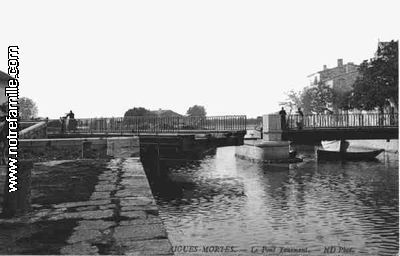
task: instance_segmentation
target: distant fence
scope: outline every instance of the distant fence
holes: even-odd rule
[[[304,115],[304,117],[297,115],[291,115],[287,117],[287,129],[298,129],[300,125],[303,128],[345,128],[378,127],[398,127],[398,113],[392,113],[394,114],[386,113],[382,114],[378,113],[373,113],[357,114],[351,113],[353,114],[318,114]]]
[[[108,118],[97,118],[75,119],[75,125],[64,124],[65,130],[67,132],[86,133],[132,133],[136,134],[147,133],[173,133],[201,131],[212,132],[235,131],[246,131],[246,116],[242,115],[238,116],[221,116],[199,117],[147,117],[139,116]],[[52,120],[48,126],[48,131],[51,133],[57,133],[62,132],[62,125],[60,120]]]

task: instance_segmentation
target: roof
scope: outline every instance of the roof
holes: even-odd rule
[[[345,76],[342,74],[337,74],[339,75],[330,76],[329,78],[321,80],[323,82],[327,81],[340,77]],[[353,70],[355,71],[351,71],[344,74],[347,75],[355,73],[357,73],[360,71],[356,70]]]
[[[351,62],[350,62],[346,64],[342,64],[344,65],[341,67],[335,66],[337,67],[327,68],[327,69],[316,72],[317,73],[321,73],[336,69],[341,68],[345,68],[343,67],[350,66],[359,67],[359,65],[357,65]],[[349,72],[354,72],[352,71],[351,71]]]
[[[359,66],[360,65],[354,64],[353,62],[349,62],[345,64],[344,63],[342,67],[338,67],[338,66],[330,68],[327,68],[323,70],[315,72],[307,76],[307,77],[311,77],[318,74],[327,72],[333,70],[340,68],[345,68],[347,66],[353,66],[358,68]],[[346,73],[352,73],[356,71],[350,71]]]
[[[160,117],[164,117],[179,116],[183,116],[171,110],[166,110],[158,109],[160,110],[150,111]]]

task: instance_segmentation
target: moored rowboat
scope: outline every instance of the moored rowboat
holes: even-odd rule
[[[317,149],[317,156],[318,160],[371,160],[375,159],[378,155],[384,151],[383,149],[370,151],[360,152],[347,152],[331,151],[323,150],[319,149],[318,151]]]

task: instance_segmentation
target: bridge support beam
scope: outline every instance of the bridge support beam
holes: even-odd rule
[[[263,115],[263,140],[268,141],[282,141],[282,135],[281,120],[279,115],[273,114],[269,114],[267,115]]]

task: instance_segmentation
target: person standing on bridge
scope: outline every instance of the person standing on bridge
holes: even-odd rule
[[[70,112],[66,115],[67,119],[69,116],[70,119],[74,119],[74,114],[71,109]]]
[[[302,112],[300,107],[299,107],[297,112],[298,116],[298,119],[297,126],[300,131],[303,127],[303,124],[304,116],[303,112]]]
[[[283,107],[282,107],[280,111],[279,112],[281,123],[281,129],[284,130],[287,128],[286,125],[286,114],[287,116],[286,112]]]
[[[68,125],[67,126],[69,131],[73,130],[74,132],[76,129],[76,121],[74,117],[74,114],[71,109],[70,112],[64,117],[69,118],[68,123]]]
[[[62,134],[65,133],[66,125],[66,118],[67,117],[63,116],[61,118],[60,116],[61,128],[61,132]]]

